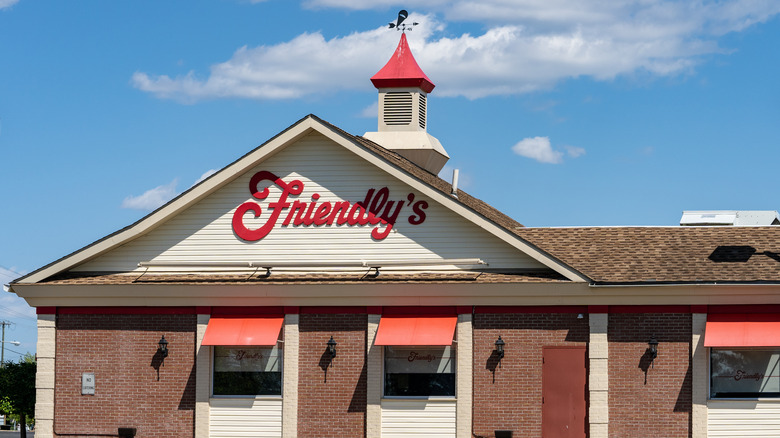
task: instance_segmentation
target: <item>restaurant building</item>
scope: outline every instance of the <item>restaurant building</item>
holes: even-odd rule
[[[427,132],[427,98],[435,86],[415,62],[404,34],[394,55],[372,80],[379,93],[378,131],[356,137],[310,114],[139,221],[12,282],[10,289],[36,308],[38,316],[36,438],[113,436],[222,438],[233,437],[716,437],[780,436],[780,226],[528,228],[437,176],[449,156],[438,140]]]

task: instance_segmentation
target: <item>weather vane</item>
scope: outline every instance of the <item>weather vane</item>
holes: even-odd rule
[[[408,29],[409,31],[413,30],[414,26],[416,26],[420,23],[414,22],[410,24],[403,23],[408,16],[408,12],[405,10],[400,10],[398,14],[397,20],[395,23],[391,22],[389,24],[389,28],[394,28],[401,31],[405,33]]]

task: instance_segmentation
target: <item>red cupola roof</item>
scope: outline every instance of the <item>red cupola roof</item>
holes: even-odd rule
[[[405,33],[402,33],[401,39],[395,52],[391,58],[383,68],[371,78],[372,83],[377,89],[382,88],[393,88],[416,87],[421,89],[428,94],[433,90],[435,86],[420,68],[414,58],[408,45]]]

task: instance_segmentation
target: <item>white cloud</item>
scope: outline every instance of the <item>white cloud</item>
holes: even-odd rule
[[[145,210],[150,211],[158,208],[166,203],[180,194],[176,189],[178,184],[178,177],[168,184],[159,186],[149,190],[138,196],[129,196],[124,199],[121,206],[123,208]],[[190,187],[194,186],[216,173],[219,170],[211,169],[202,174]]]
[[[557,164],[562,162],[563,153],[552,149],[550,141],[548,137],[530,137],[522,140],[512,147],[512,150],[517,154],[544,163]]]
[[[386,10],[390,7],[400,5],[396,0],[374,0],[370,1],[360,0],[308,0],[304,2],[304,6],[310,8],[340,8],[354,10],[366,10],[371,9]],[[412,6],[419,5],[421,9],[428,9],[433,6],[443,6],[453,2],[446,0],[411,0],[403,3],[408,10],[413,10]],[[388,22],[395,18],[394,16],[388,16]]]
[[[3,9],[8,8],[12,6],[17,3],[18,3],[19,0],[0,0],[0,9]]]
[[[192,186],[196,185],[206,179],[210,176],[216,173],[219,170],[214,169],[210,169],[201,175],[202,176],[192,184]]]
[[[585,154],[586,152],[584,148],[572,146],[565,146],[566,152],[570,157],[575,158],[576,158]]]
[[[564,152],[554,150],[550,141],[549,137],[530,137],[522,140],[512,147],[513,152],[523,157],[530,158],[542,163],[557,164],[563,163]],[[587,152],[584,148],[573,146],[564,146],[565,154],[572,158],[580,157]]]
[[[718,37],[770,19],[780,12],[780,1],[737,0],[713,2],[658,0],[443,0],[435,1],[409,0],[407,9],[428,11],[427,15],[412,14],[408,20],[423,23],[408,35],[416,60],[437,85],[436,95],[474,98],[522,93],[552,87],[559,81],[584,76],[603,81],[643,71],[662,76],[690,72],[702,59],[703,55],[728,52],[718,46]],[[239,48],[228,61],[213,65],[205,78],[194,72],[178,77],[137,72],[132,77],[133,86],[162,98],[171,98],[186,102],[220,98],[291,99],[352,89],[371,89],[367,79],[385,64],[397,42],[398,34],[383,27],[327,40],[319,33],[305,33],[291,40],[276,45]],[[386,0],[371,2],[352,0],[309,0],[306,5],[313,8],[374,9],[386,10],[397,3]],[[483,34],[443,35],[444,25],[437,16],[449,21],[473,22],[487,29]]]
[[[176,179],[165,185],[158,186],[145,192],[141,195],[137,196],[129,196],[124,199],[121,206],[123,208],[145,210],[151,211],[163,205],[172,199],[177,195],[176,188],[179,179]]]
[[[364,108],[360,113],[360,117],[365,118],[377,118],[378,114],[378,102],[375,101],[370,105]]]
[[[319,33],[305,33],[290,41],[273,46],[262,46],[254,48],[242,47],[235,52],[230,60],[211,67],[209,76],[204,79],[198,78],[195,72],[173,78],[166,75],[154,76],[137,71],[130,80],[134,86],[162,98],[170,98],[185,102],[217,98],[292,99],[315,94],[329,94],[346,89],[372,89],[368,79],[384,65],[397,44],[398,35],[383,28],[327,40]],[[418,37],[425,37],[425,32],[417,32]],[[414,31],[421,30],[426,26],[418,26]]]

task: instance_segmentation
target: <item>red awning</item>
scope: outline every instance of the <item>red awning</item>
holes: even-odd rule
[[[266,346],[276,345],[283,323],[283,318],[279,317],[270,317],[262,318],[258,317],[250,318],[226,318],[212,317],[207,326],[202,345],[243,345]]]
[[[780,314],[708,314],[705,333],[705,347],[780,347]]]
[[[457,322],[457,316],[382,316],[378,328],[375,345],[402,346],[427,346],[452,345],[455,329]]]

